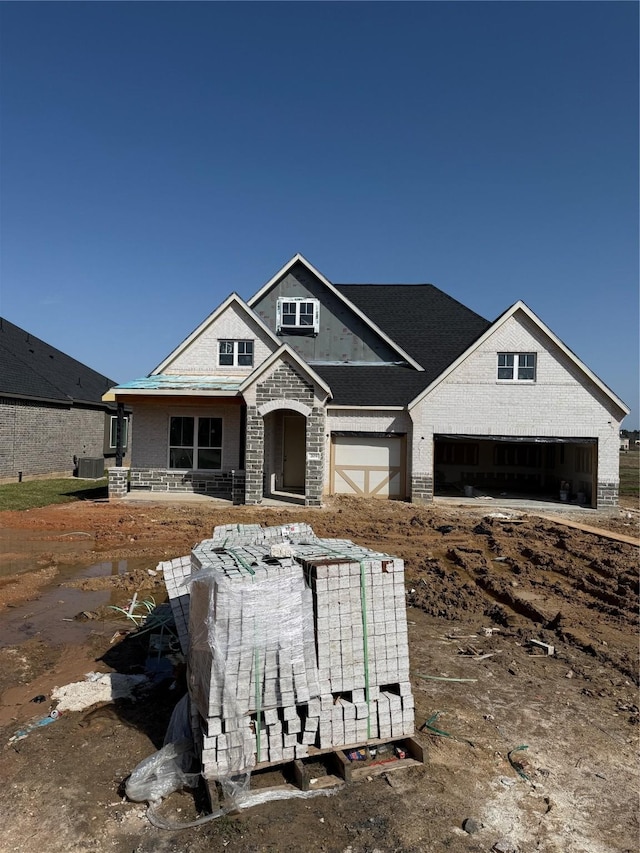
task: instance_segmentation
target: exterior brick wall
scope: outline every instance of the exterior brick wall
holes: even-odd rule
[[[236,471],[217,472],[191,471],[173,471],[165,469],[146,469],[132,468],[130,472],[130,488],[132,492],[137,491],[168,492],[184,493],[189,492],[207,495],[232,500],[244,484],[244,473]]]
[[[619,486],[618,482],[607,482],[598,480],[597,489],[597,509],[603,509],[615,507],[618,505],[619,493]]]
[[[0,479],[15,479],[21,471],[24,477],[57,474],[70,477],[74,469],[73,457],[103,457],[104,446],[105,410],[94,410],[87,408],[46,405],[41,403],[1,398],[0,403]]]
[[[425,475],[417,475],[413,474],[411,478],[411,503],[431,503],[433,500],[433,478]]]
[[[324,450],[325,444],[325,431],[326,417],[324,408],[315,406],[307,419],[306,442],[305,489],[305,506],[321,506],[325,474],[325,454]]]
[[[283,399],[294,400],[312,406],[314,401],[314,391],[312,385],[303,380],[289,364],[282,364],[263,382],[258,384],[256,390],[256,401],[258,406],[275,399]]]
[[[246,476],[245,485],[245,504],[256,505],[262,501],[264,490],[264,474],[263,470],[264,450],[264,419],[259,415],[255,406],[247,406],[245,465]]]
[[[228,405],[215,401],[211,403],[198,405],[170,406],[159,404],[137,404],[133,405],[135,430],[135,439],[132,445],[131,465],[135,468],[163,469],[168,467],[168,454],[169,424],[171,416],[187,416],[222,417],[223,424],[222,471],[239,470],[240,405]]]
[[[266,360],[276,348],[275,344],[256,323],[251,323],[233,303],[209,326],[166,368],[165,372],[171,374],[247,375]],[[218,367],[219,340],[254,340],[254,367]]]
[[[117,499],[125,497],[128,491],[129,472],[128,468],[114,466],[108,470],[108,494],[110,500]]]
[[[302,378],[291,365],[284,363],[278,366],[261,382],[256,384],[254,395],[246,395],[247,403],[253,398],[256,404],[247,406],[246,454],[245,459],[246,481],[245,504],[256,504],[262,502],[265,486],[264,478],[265,422],[258,410],[260,406],[275,400],[302,403],[311,410],[306,425],[305,496],[305,506],[321,506],[324,477],[324,452],[325,412],[323,407],[318,405],[313,386]],[[275,419],[269,418],[269,425],[273,424]]]
[[[621,414],[607,397],[576,367],[574,363],[523,314],[516,314],[507,321],[428,395],[411,413],[414,421],[412,451],[413,475],[433,476],[433,433],[479,435],[581,437],[598,439],[598,478],[609,488],[602,491],[610,495],[619,487],[619,458],[618,439]],[[537,352],[536,382],[530,383],[497,381],[497,352]]]

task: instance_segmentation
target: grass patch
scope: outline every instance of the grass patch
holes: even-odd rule
[[[619,493],[621,497],[640,497],[640,451],[628,451],[620,454],[620,489]]]
[[[93,500],[108,497],[107,477],[97,480],[79,480],[75,478],[31,480],[20,483],[0,484],[0,510],[25,510],[54,504],[58,504],[83,500]]]

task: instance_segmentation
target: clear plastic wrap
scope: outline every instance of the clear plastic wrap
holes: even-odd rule
[[[318,538],[306,523],[267,528],[256,525],[229,525],[215,528],[213,537],[195,546],[188,565],[185,557],[163,564],[170,600],[183,621],[184,649],[187,645],[189,699],[172,720],[164,749],[136,768],[127,786],[127,795],[154,803],[175,789],[196,783],[187,743],[192,742],[201,771],[211,793],[222,791],[223,807],[189,825],[197,825],[227,812],[274,799],[314,795],[291,791],[249,792],[251,771],[256,767],[304,758],[314,746],[323,749],[357,745],[375,738],[401,737],[414,732],[414,705],[410,686],[403,561],[343,540]],[[149,818],[158,826],[169,827],[153,808]]]
[[[158,751],[141,762],[134,770],[125,785],[125,791],[128,798],[135,802],[143,802],[156,803],[175,791],[188,787],[196,787],[201,773],[185,772],[183,768],[186,763],[190,767],[194,756],[192,741],[183,741],[168,744]]]
[[[202,569],[191,577],[189,688],[201,730],[203,776],[220,783],[226,797],[236,802],[247,794],[250,770],[262,761],[292,760],[306,755],[307,747],[294,734],[300,731],[300,721],[294,722],[294,709],[320,694],[315,650],[313,600],[300,566],[289,558],[273,559],[267,549],[250,546],[222,551],[209,540],[194,549],[194,560]],[[289,716],[285,719],[280,709],[288,709]]]
[[[190,721],[189,695],[185,694],[175,707],[166,732],[163,748],[140,763],[135,769],[127,781],[125,787],[127,798],[137,802],[157,802],[172,793],[185,787],[196,787],[201,773],[193,771],[196,759]]]

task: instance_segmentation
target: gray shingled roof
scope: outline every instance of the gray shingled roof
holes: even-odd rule
[[[436,378],[492,324],[431,284],[407,285],[335,284],[336,288],[365,314],[425,369],[421,372],[406,367],[348,366],[328,366],[314,365],[314,369],[331,387],[333,394],[332,402],[341,405],[406,405]]]
[[[101,401],[102,395],[116,383],[3,318],[0,318],[0,396],[34,399],[70,404],[77,403],[105,406]]]

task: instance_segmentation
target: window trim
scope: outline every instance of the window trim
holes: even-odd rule
[[[537,352],[529,351],[502,351],[497,353],[496,378],[496,382],[502,384],[535,384],[537,381]],[[533,377],[520,378],[520,370],[533,370]],[[501,370],[507,370],[511,369],[511,376],[507,377],[502,377],[499,375]],[[532,366],[522,362],[531,356],[533,360]],[[503,364],[500,363],[503,356],[506,363],[511,358],[511,364],[507,363]]]
[[[224,470],[224,420],[221,416],[201,415],[184,415],[177,414],[173,415],[169,415],[168,423],[167,442],[167,470],[172,471],[218,472]],[[196,466],[189,467],[171,467],[171,452],[172,448],[179,448],[190,449],[193,454],[193,460],[198,462],[198,453],[200,449],[198,442],[199,424],[201,418],[220,420],[220,447],[201,448],[204,450],[220,450],[220,468],[200,468]],[[185,445],[171,445],[171,424],[173,418],[190,418],[193,422],[193,443],[190,447]]]
[[[117,450],[117,423],[118,415],[110,415],[109,436],[109,450]],[[124,451],[128,445],[129,421],[129,416],[125,415],[123,418],[123,433],[124,433],[122,445]]]
[[[314,297],[300,296],[293,297],[281,296],[277,298],[276,309],[276,333],[297,332],[302,331],[318,334],[319,330],[319,319],[320,303],[318,299]],[[293,324],[283,324],[283,318],[284,314],[283,307],[285,303],[291,303],[296,305],[295,320],[297,321]],[[300,324],[300,313],[302,304],[311,304],[313,308],[313,320],[312,324]]]
[[[217,359],[218,367],[223,368],[253,368],[255,355],[254,339],[226,339],[218,339],[218,352]],[[239,359],[240,355],[239,350],[239,344],[245,345],[250,344],[251,348],[251,360],[250,364],[240,364]],[[220,359],[223,354],[221,348],[223,344],[232,344],[232,364],[222,364]],[[247,356],[246,352],[241,355]],[[229,355],[227,352],[223,355]]]

